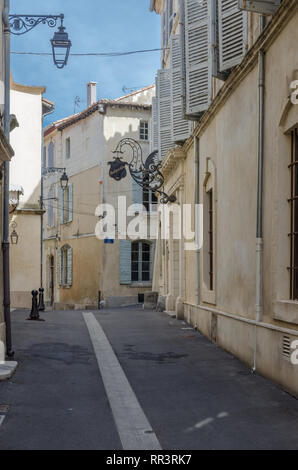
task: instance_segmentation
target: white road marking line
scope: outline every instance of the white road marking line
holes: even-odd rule
[[[105,388],[110,404],[122,445],[124,450],[162,450],[159,442],[133,391],[123,370],[102,328],[94,316],[91,312],[84,312],[83,317],[86,323],[92,343]]]
[[[0,415],[0,427],[1,427],[3,423],[6,416],[4,415]]]

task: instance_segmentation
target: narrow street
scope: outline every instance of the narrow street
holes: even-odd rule
[[[262,377],[250,373],[246,366],[210,342],[183,322],[172,318],[164,313],[142,310],[136,306],[90,312],[70,311],[44,313],[45,322],[31,322],[26,320],[30,312],[24,310],[13,312],[13,335],[19,367],[10,381],[0,383],[0,446],[1,450],[16,449],[140,449],[144,448],[159,449],[298,449],[298,401]]]

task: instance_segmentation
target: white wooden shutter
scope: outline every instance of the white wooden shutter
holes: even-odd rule
[[[70,286],[72,285],[73,267],[73,252],[72,248],[69,247],[67,251],[67,285]]]
[[[175,35],[171,37],[170,51],[171,63],[171,89],[172,111],[172,119],[173,123],[172,128],[172,138],[173,142],[180,142],[186,140],[190,134],[190,122],[184,118],[184,114],[182,92],[182,81],[184,80],[182,66],[182,58],[180,40],[180,35]]]
[[[242,61],[247,49],[247,13],[238,9],[238,0],[218,0],[218,11],[219,33],[219,54],[220,70],[224,71],[237,65]]]
[[[62,285],[63,283],[63,271],[62,273],[63,267],[63,263],[62,259],[63,253],[61,249],[60,249],[58,253],[58,275],[59,285]]]
[[[69,184],[68,191],[69,191],[68,208],[68,222],[71,222],[73,219],[73,184]]]
[[[64,191],[60,186],[60,223],[63,224],[64,222]]]
[[[173,147],[172,138],[172,124],[171,101],[170,72],[170,69],[163,69],[158,71],[157,79],[158,87],[157,85],[158,95],[158,111],[159,133],[159,156],[161,161],[169,149]]]
[[[185,43],[186,65],[186,115],[191,116],[199,115],[207,109],[210,104],[212,96],[212,62],[211,39],[211,14],[210,16],[211,6],[209,0],[203,0],[199,2],[196,0],[185,0]]]
[[[158,100],[155,96],[152,99],[152,110],[151,131],[151,150],[153,151],[158,150],[159,146],[159,138],[158,117]]]
[[[241,9],[267,15],[273,15],[277,10],[281,3],[281,0],[238,0],[238,7]]]
[[[131,284],[131,242],[128,240],[124,240],[120,239],[119,242],[119,268],[120,284]]]

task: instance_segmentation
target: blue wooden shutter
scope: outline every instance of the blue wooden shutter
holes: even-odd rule
[[[73,219],[73,184],[69,184],[68,189],[69,193],[68,208],[68,222],[71,222]]]
[[[64,222],[64,191],[60,186],[60,223],[63,224]]]
[[[67,250],[67,285],[70,286],[72,285],[73,275],[73,251],[71,247],[70,246]]]
[[[119,268],[120,284],[131,284],[131,242],[128,240],[124,240],[120,239],[119,242]]]
[[[61,248],[58,253],[58,279],[59,285],[62,285],[63,283],[63,259],[62,261],[63,253]]]

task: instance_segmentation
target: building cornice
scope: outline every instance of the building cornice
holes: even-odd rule
[[[174,148],[169,150],[164,158],[162,162],[161,168],[162,172],[165,177],[169,176],[175,169],[181,161],[185,160],[186,156],[186,154],[183,148],[181,147],[176,147]]]
[[[194,136],[200,137],[211,121],[235,90],[257,63],[259,51],[266,52],[285,26],[290,20],[295,12],[298,8],[298,4],[297,0],[284,0],[279,9],[275,14],[255,43],[249,50],[243,60],[238,66],[234,68],[232,72],[218,93],[210,106],[198,123],[192,135],[185,143],[183,148],[187,152],[192,145]]]

